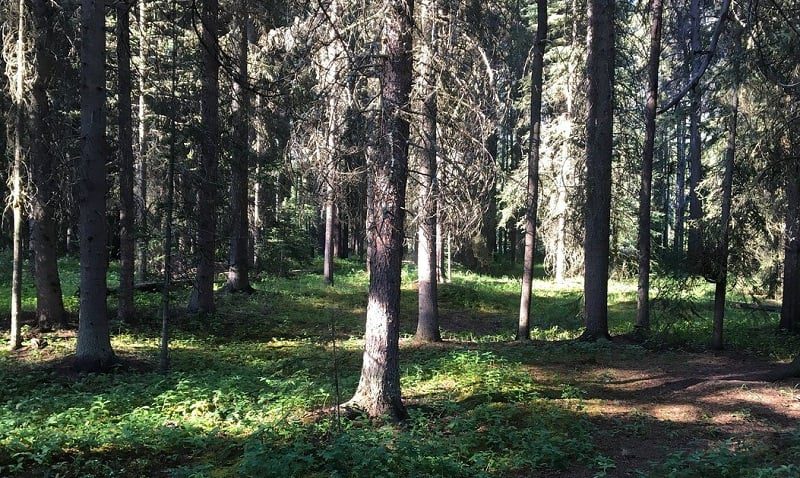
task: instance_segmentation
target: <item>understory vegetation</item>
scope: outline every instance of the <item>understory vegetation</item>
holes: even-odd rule
[[[377,423],[333,407],[350,396],[359,379],[367,275],[361,262],[340,261],[336,288],[325,287],[316,273],[296,271],[285,277],[265,276],[255,282],[255,294],[219,295],[219,313],[203,319],[176,312],[171,348],[172,370],[166,375],[156,372],[159,327],[157,294],[137,293],[138,326],[112,322],[113,346],[123,362],[114,373],[78,375],[65,363],[74,348],[74,331],[44,333],[25,327],[27,349],[19,353],[0,352],[0,476],[106,477],[167,476],[181,477],[268,476],[547,476],[799,477],[800,432],[775,431],[780,447],[752,436],[732,436],[709,425],[703,432],[640,412],[611,416],[604,407],[614,402],[599,389],[608,378],[587,379],[580,373],[595,364],[644,364],[656,356],[677,363],[705,348],[710,332],[711,287],[699,283],[691,292],[693,312],[677,315],[669,304],[655,303],[653,338],[642,345],[621,339],[588,343],[573,340],[580,334],[581,282],[571,280],[560,286],[538,279],[535,284],[533,344],[512,343],[518,300],[518,279],[499,270],[492,276],[456,270],[450,283],[439,286],[444,344],[418,345],[411,340],[416,312],[413,263],[403,266],[401,381],[410,419],[401,424]],[[765,363],[790,359],[800,347],[798,336],[776,334],[776,313],[731,308],[725,325],[731,355],[750,356]],[[613,281],[609,298],[612,334],[619,337],[631,331],[635,306],[635,285]],[[665,436],[657,457],[638,460],[636,468],[626,469],[609,447],[648,436],[657,430]],[[60,263],[68,310],[74,317],[77,262],[67,258]],[[26,284],[25,312],[34,310],[30,284]],[[745,420],[756,419],[744,409],[735,411]],[[800,395],[789,383],[780,391]],[[189,292],[178,289],[176,300]]]

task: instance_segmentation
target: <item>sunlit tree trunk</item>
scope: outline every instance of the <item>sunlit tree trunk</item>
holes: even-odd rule
[[[13,225],[12,240],[13,246],[11,296],[11,306],[10,349],[14,350],[21,347],[22,289],[23,256],[22,229],[23,214],[22,191],[23,148],[22,141],[25,111],[24,100],[24,83],[26,66],[25,55],[25,0],[19,0],[18,5],[18,24],[15,65],[16,71],[13,81],[14,85],[15,116],[14,155],[11,177],[11,203],[13,211]]]
[[[540,149],[541,139],[541,118],[544,59],[548,30],[547,0],[537,0],[537,14],[538,22],[531,66],[530,150],[528,162],[525,221],[525,243],[521,295],[519,312],[518,329],[516,339],[521,341],[530,340],[530,325],[531,305],[538,206]]]
[[[385,57],[381,75],[381,87],[380,140],[376,154],[370,165],[372,178],[370,231],[371,239],[370,281],[362,371],[358,387],[351,403],[373,417],[388,415],[397,420],[405,418],[407,413],[401,399],[400,386],[399,352],[400,286],[408,159],[409,121],[409,103],[412,81],[412,64],[411,43],[413,23],[413,0],[384,0],[385,12],[384,39]]]
[[[126,1],[119,1],[116,5],[117,24],[116,29],[117,34],[116,43],[118,78],[118,130],[120,209],[119,213],[120,223],[120,283],[118,289],[118,319],[124,322],[130,322],[134,317],[133,287],[134,283],[134,224],[135,212],[134,189],[134,162],[132,125],[130,35],[129,29],[131,4]]]
[[[335,239],[336,207],[333,196],[333,187],[328,184],[324,208],[325,222],[325,226],[323,270],[323,274],[324,284],[332,286],[334,283],[334,258],[335,254],[334,247]]]
[[[214,294],[216,223],[218,152],[220,136],[219,123],[219,70],[217,25],[219,10],[218,0],[202,0],[201,7],[202,33],[201,57],[202,61],[201,90],[200,94],[201,100],[200,179],[198,199],[197,248],[198,261],[195,281],[189,301],[188,310],[193,313],[209,313],[214,311]]]
[[[81,153],[79,172],[80,282],[79,326],[76,353],[76,368],[83,371],[99,371],[108,369],[113,363],[115,358],[110,342],[109,323],[106,299],[107,289],[106,275],[107,271],[106,166],[107,145],[105,135],[106,121],[105,98],[105,0],[82,0],[81,15],[82,34],[81,49]]]
[[[638,279],[636,328],[644,332],[650,328],[650,304],[649,300],[651,260],[651,220],[653,165],[656,128],[656,111],[658,95],[659,69],[661,47],[662,17],[663,5],[662,0],[651,0],[650,4],[651,16],[651,32],[648,67],[648,88],[645,109],[645,134],[643,151],[639,197],[638,244]]]
[[[588,85],[587,105],[586,178],[586,230],[584,243],[585,265],[584,288],[586,329],[583,336],[586,340],[608,337],[608,309],[607,305],[608,283],[611,192],[611,170],[612,156],[614,60],[614,0],[589,0],[588,16],[589,20],[587,69]]]

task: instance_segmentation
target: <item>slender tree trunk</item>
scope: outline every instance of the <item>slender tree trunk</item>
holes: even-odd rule
[[[189,301],[188,308],[189,312],[206,314],[214,311],[214,296],[213,285],[215,273],[215,254],[218,151],[220,137],[219,122],[219,71],[217,26],[219,10],[218,0],[202,0],[201,6],[202,36],[201,54],[202,62],[201,94],[201,116],[200,181],[198,199],[198,226],[197,237],[198,263],[195,281]]]
[[[684,250],[685,237],[684,232],[684,225],[686,209],[686,197],[685,192],[686,170],[685,129],[685,117],[682,109],[679,107],[677,115],[676,142],[677,152],[676,183],[676,200],[674,250],[677,254],[682,254]]]
[[[651,0],[651,33],[648,68],[648,89],[645,110],[645,136],[643,152],[639,198],[638,245],[638,280],[636,328],[641,331],[647,331],[650,327],[650,305],[649,300],[651,260],[651,215],[652,197],[653,163],[656,128],[656,113],[658,94],[659,68],[661,48],[662,18],[663,5],[662,0]]]
[[[541,139],[541,116],[544,59],[548,30],[548,23],[547,0],[537,0],[537,14],[538,22],[531,67],[530,153],[528,162],[525,223],[525,245],[523,263],[523,272],[518,327],[516,339],[522,341],[530,340],[530,325],[531,305],[538,206],[540,149]]]
[[[118,319],[124,322],[132,321],[135,314],[133,298],[134,272],[134,245],[135,239],[134,224],[135,212],[134,189],[134,163],[132,123],[130,46],[129,13],[132,5],[126,1],[119,1],[116,6],[117,26],[116,24],[117,40],[116,46],[118,69],[118,127],[120,210],[120,282],[118,290]]]
[[[325,285],[334,286],[334,245],[335,241],[334,234],[336,214],[336,207],[333,196],[333,187],[328,184],[325,202],[325,225],[324,246],[323,277]]]
[[[40,329],[46,330],[56,326],[65,326],[66,316],[64,309],[57,259],[57,237],[53,198],[56,187],[56,166],[51,145],[55,142],[48,132],[52,130],[50,122],[51,112],[49,93],[55,70],[56,62],[53,51],[55,20],[55,11],[51,3],[44,0],[34,0],[30,2],[34,21],[34,69],[36,74],[31,86],[29,127],[31,174],[30,181],[33,186],[30,196],[30,222],[31,246],[34,253],[35,269],[34,279],[37,291],[37,322]]]
[[[81,158],[79,167],[80,285],[79,326],[76,353],[76,368],[83,371],[100,371],[108,369],[116,359],[110,343],[108,312],[106,300],[107,290],[106,275],[107,271],[106,166],[107,147],[105,138],[106,118],[105,101],[106,97],[105,80],[105,0],[82,0],[81,17],[82,30],[81,55]]]
[[[609,336],[607,298],[610,243],[611,170],[613,143],[613,95],[614,73],[614,0],[589,0],[588,56],[587,61],[588,93],[587,139],[586,146],[586,230],[584,243],[585,265],[584,289],[586,330],[582,336],[586,339],[595,339]]]
[[[232,226],[231,231],[228,275],[226,287],[227,292],[252,292],[249,277],[250,256],[248,235],[250,231],[248,210],[249,172],[249,153],[251,96],[246,83],[248,79],[248,49],[249,45],[248,32],[249,17],[247,0],[241,0],[241,10],[238,15],[239,31],[238,72],[239,78],[235,83],[235,121],[234,126],[235,156],[231,163],[231,181],[230,190]]]
[[[483,234],[490,261],[494,256],[497,251],[497,187],[496,180],[493,179],[488,200],[488,207],[483,222]],[[489,162],[496,164],[498,145],[498,138],[496,133],[492,133],[486,140],[485,147]]]
[[[734,84],[732,95],[731,115],[728,133],[722,189],[723,195],[722,201],[720,241],[718,255],[718,274],[715,289],[713,334],[712,335],[712,349],[719,350],[724,348],[723,333],[723,326],[725,311],[727,280],[732,190],[733,178],[735,164],[739,93],[738,84]]]
[[[148,248],[147,232],[148,222],[147,193],[148,186],[147,175],[147,156],[148,152],[147,135],[147,119],[146,90],[148,55],[146,46],[148,40],[147,27],[147,12],[146,5],[148,0],[138,0],[138,20],[140,45],[138,67],[139,72],[138,79],[138,194],[137,200],[139,209],[138,211],[139,227],[137,275],[139,281],[144,282],[147,278]]]
[[[789,331],[796,331],[800,329],[800,161],[789,161],[785,178],[786,182],[786,194],[787,202],[785,231],[786,231],[784,264],[783,291],[781,314],[779,325],[779,329]],[[784,154],[788,155],[792,153],[787,145]],[[789,138],[784,137],[783,142],[790,142]]]
[[[403,233],[408,157],[409,123],[408,119],[409,101],[412,83],[412,56],[413,0],[384,0],[385,10],[384,43],[386,57],[381,75],[381,93],[380,140],[376,156],[371,162],[372,180],[372,226],[369,232],[372,236],[371,269],[362,372],[357,390],[351,402],[372,417],[388,415],[397,420],[405,418],[407,413],[401,399],[399,359],[399,320],[401,263],[403,251]]]
[[[702,237],[700,225],[703,216],[702,204],[699,194],[699,186],[702,179],[701,148],[700,123],[702,93],[699,85],[695,85],[689,92],[690,100],[690,129],[689,162],[690,176],[689,193],[690,223],[689,228],[688,255],[690,267],[696,272],[701,270],[702,254]],[[700,9],[700,0],[692,0],[690,9],[691,33],[692,75],[695,75],[700,67],[701,56],[700,33],[701,14]]]
[[[419,177],[420,184],[418,242],[418,320],[415,340],[422,342],[432,342],[441,341],[439,323],[436,260],[437,256],[436,235],[438,200],[437,167],[437,134],[438,108],[436,88],[437,75],[434,66],[434,58],[437,52],[438,27],[436,23],[437,5],[435,0],[424,0],[422,4],[422,34],[426,37],[421,41],[420,52],[420,74],[423,91],[421,125]]]
[[[26,66],[25,57],[25,0],[18,0],[18,26],[16,52],[16,71],[14,82],[16,109],[15,115],[14,156],[11,181],[11,202],[13,210],[13,230],[12,237],[13,247],[12,270],[10,340],[9,348],[14,351],[22,346],[21,330],[22,306],[22,282],[23,260],[22,224],[23,218],[22,187],[23,151],[22,140],[25,114],[24,87],[24,82]]]

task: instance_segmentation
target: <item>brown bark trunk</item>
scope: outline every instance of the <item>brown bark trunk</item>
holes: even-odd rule
[[[250,231],[248,209],[250,134],[250,122],[251,96],[246,83],[248,79],[248,49],[249,45],[248,32],[249,19],[247,1],[242,0],[241,10],[238,15],[239,30],[238,73],[239,77],[235,83],[234,128],[235,154],[231,164],[231,179],[230,190],[232,226],[230,240],[229,263],[226,290],[233,293],[241,292],[248,293],[253,291],[249,278],[250,253],[248,235]]]
[[[110,342],[109,322],[106,298],[107,288],[106,275],[107,271],[106,166],[107,145],[105,137],[106,119],[105,101],[106,97],[105,80],[105,0],[82,0],[81,17],[82,30],[81,55],[81,156],[79,168],[80,286],[79,325],[76,352],[76,368],[83,371],[105,371],[113,364],[115,357]]]
[[[134,163],[132,129],[131,81],[129,15],[131,4],[121,0],[116,6],[117,26],[116,24],[117,40],[116,48],[118,68],[118,126],[120,209],[119,213],[120,223],[120,284],[118,290],[118,319],[124,322],[130,322],[135,315],[133,296],[134,272],[134,244],[135,240],[134,223],[135,212],[133,167]]]
[[[213,284],[215,271],[216,209],[219,132],[219,71],[217,26],[219,10],[218,0],[203,0],[201,4],[202,38],[201,52],[202,64],[201,95],[200,182],[198,194],[198,207],[197,242],[198,262],[195,281],[189,301],[188,312],[206,314],[214,311],[214,301]]]
[[[800,331],[800,161],[790,161],[786,177],[786,193],[787,203],[785,228],[786,232],[783,285],[783,296],[779,329],[789,331]],[[790,155],[791,151],[787,147],[784,151],[784,155]],[[789,138],[783,138],[783,141],[788,142]]]
[[[497,251],[497,185],[493,179],[488,200],[488,207],[484,217],[482,231],[490,261]],[[497,144],[498,138],[496,133],[492,133],[486,141],[485,146],[488,161],[495,165],[496,162],[498,145]]]
[[[138,208],[139,231],[137,269],[138,282],[143,282],[147,280],[148,253],[147,226],[148,215],[147,202],[147,189],[148,184],[147,177],[147,144],[146,79],[148,58],[147,47],[148,38],[147,31],[147,19],[146,0],[138,0],[138,20],[140,45],[138,67],[139,72],[138,79],[138,186]]]
[[[584,292],[586,329],[583,335],[584,339],[597,339],[609,336],[607,298],[610,243],[611,169],[613,142],[613,95],[614,73],[614,0],[589,0],[588,56],[587,60],[588,102],[586,156],[586,228],[584,244],[585,264]]]
[[[11,296],[11,316],[9,349],[14,350],[20,348],[22,344],[21,330],[22,300],[23,243],[22,238],[23,205],[22,200],[22,178],[23,150],[22,141],[25,111],[24,92],[25,60],[25,5],[24,0],[18,0],[18,25],[16,55],[16,71],[14,82],[16,108],[15,117],[14,156],[11,181],[11,203],[13,210],[13,225],[12,240],[13,246]]]
[[[35,272],[34,279],[37,291],[37,324],[42,329],[49,329],[55,326],[65,326],[66,316],[64,309],[57,260],[57,237],[53,197],[56,190],[56,167],[54,155],[50,145],[55,141],[47,133],[52,130],[49,119],[51,115],[49,92],[55,71],[56,59],[53,54],[55,12],[50,3],[43,0],[30,1],[34,23],[34,68],[36,75],[31,87],[29,126],[31,174],[30,180],[33,186],[30,198],[30,218],[31,246],[34,252]]]
[[[360,381],[352,402],[373,417],[388,415],[397,420],[405,418],[407,413],[401,399],[399,359],[399,332],[400,280],[403,249],[403,231],[408,158],[409,124],[408,120],[412,75],[411,39],[413,24],[413,0],[385,0],[386,11],[384,41],[386,57],[381,75],[381,89],[382,105],[380,119],[380,141],[376,155],[371,164],[372,177],[371,224],[372,245],[370,267],[370,280],[363,362]]]
[[[518,329],[516,339],[520,341],[530,340],[530,325],[531,305],[538,206],[540,149],[541,139],[541,116],[544,58],[548,31],[547,0],[537,0],[537,16],[538,22],[531,67],[530,153],[528,162],[525,225],[525,243],[521,295],[519,312]]]
[[[675,222],[674,251],[679,254],[683,254],[685,239],[685,230],[684,225],[686,209],[686,196],[685,192],[686,172],[685,128],[685,117],[682,109],[678,109],[677,118],[676,137],[677,155],[676,178],[676,193]]]
[[[639,198],[638,249],[638,279],[636,328],[643,331],[650,330],[650,305],[649,300],[651,260],[651,224],[653,163],[656,128],[656,111],[658,95],[659,68],[661,48],[662,18],[663,5],[662,0],[651,0],[651,34],[648,67],[648,89],[645,108],[645,136],[643,152]]]
[[[723,326],[725,310],[728,263],[730,224],[733,176],[735,165],[736,143],[738,112],[738,84],[734,84],[732,95],[731,117],[728,132],[722,188],[723,196],[722,201],[720,241],[718,255],[718,273],[715,287],[714,316],[712,339],[712,349],[719,350],[724,348],[723,333]]]
[[[694,272],[701,271],[702,253],[702,238],[700,224],[703,216],[701,200],[699,194],[699,187],[702,177],[700,122],[702,93],[699,85],[695,85],[689,92],[690,100],[690,124],[689,167],[690,171],[689,192],[689,215],[690,219],[688,243],[688,257],[690,266]],[[700,12],[700,0],[692,0],[690,9],[691,35],[692,73],[695,74],[700,67],[700,25],[701,21]]]

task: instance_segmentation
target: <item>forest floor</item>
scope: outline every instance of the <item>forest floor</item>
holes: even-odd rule
[[[401,361],[403,395],[411,418],[399,426],[318,413],[353,393],[359,377],[367,278],[358,262],[339,262],[336,287],[326,288],[315,273],[301,272],[291,277],[260,276],[253,296],[218,295],[218,312],[212,317],[189,316],[179,311],[173,319],[172,368],[167,376],[155,371],[158,335],[158,294],[138,293],[136,301],[141,321],[134,326],[113,322],[113,345],[124,366],[106,375],[75,375],[67,365],[75,340],[74,329],[43,334],[26,326],[26,337],[46,341],[15,353],[0,351],[0,476],[108,477],[362,476],[725,477],[800,477],[800,380],[769,381],[768,375],[800,350],[800,338],[775,334],[776,314],[760,310],[729,309],[726,326],[727,350],[717,354],[706,348],[711,326],[710,287],[702,282],[656,280],[653,337],[643,344],[628,339],[635,306],[635,284],[614,280],[610,290],[610,323],[615,340],[586,343],[573,340],[580,334],[580,279],[557,285],[541,278],[535,284],[533,343],[513,343],[519,286],[512,266],[484,276],[460,270],[439,290],[444,344],[420,345],[412,341],[416,311],[413,264],[405,266],[403,276]],[[77,264],[69,259],[62,264],[65,299],[74,319]],[[0,314],[7,316],[7,285],[0,282]],[[32,286],[26,283],[24,308],[34,310]],[[732,290],[732,300],[747,301],[744,295]],[[179,304],[188,291],[180,290],[174,295]]]

